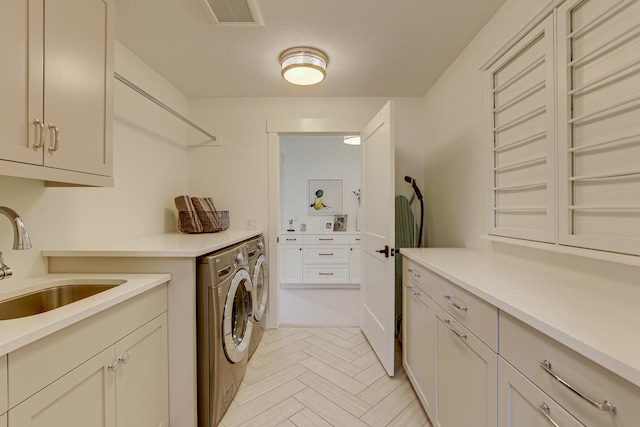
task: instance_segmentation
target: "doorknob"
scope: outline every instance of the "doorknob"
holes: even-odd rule
[[[387,258],[389,257],[389,246],[387,245],[385,245],[384,249],[380,250],[375,250],[375,252],[382,253],[386,256],[384,257]]]

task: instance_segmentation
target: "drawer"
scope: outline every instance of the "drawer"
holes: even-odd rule
[[[586,426],[611,427],[626,427],[637,426],[640,419],[640,407],[639,403],[640,388],[634,385],[592,361],[507,314],[500,312],[500,355]],[[581,393],[600,403],[607,401],[616,406],[616,414],[601,411],[574,392],[551,375],[541,366],[545,361],[549,362],[551,370],[554,374]]]
[[[315,246],[303,246],[303,264],[332,264],[349,263],[349,248],[346,246],[326,246],[319,245]]]
[[[328,233],[324,235],[306,235],[302,236],[304,245],[317,245],[324,244],[333,245],[337,244],[342,245],[349,245],[349,235],[332,234]]]
[[[354,245],[360,245],[361,243],[361,236],[359,235],[349,235],[349,244],[353,246]]]
[[[438,289],[433,286],[433,282],[427,281],[428,274],[427,269],[421,266],[405,257],[403,257],[404,273],[404,277],[414,285],[421,289],[424,292],[430,295],[434,293]]]
[[[279,241],[280,245],[301,245],[302,243],[302,236],[300,235],[281,235]]]
[[[497,352],[498,318],[498,312],[497,308],[480,298],[466,291],[461,288],[429,270],[424,270],[424,276],[420,278],[424,284],[425,290],[438,305],[439,305],[448,313],[472,332],[493,350]]]
[[[306,284],[339,283],[349,283],[349,269],[348,265],[305,265],[303,268],[303,282]]]

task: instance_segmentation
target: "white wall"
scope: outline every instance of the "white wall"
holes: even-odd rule
[[[217,209],[230,211],[231,227],[244,227],[246,218],[257,219],[258,227],[266,230],[268,223],[268,137],[266,131],[266,120],[317,118],[336,119],[346,116],[353,117],[361,123],[360,131],[386,102],[388,98],[199,98],[191,99],[189,104],[190,118],[208,129],[215,129],[221,134],[222,147],[198,147],[189,149],[189,191],[194,195],[204,195],[213,196]],[[416,177],[418,185],[422,186],[424,143],[422,108],[422,98],[395,98],[396,128],[396,193],[410,197],[412,193],[411,187],[402,180],[406,174]]]
[[[308,232],[321,232],[324,221],[333,220],[333,215],[308,215],[309,206],[308,179],[343,179],[343,213],[347,215],[347,231],[356,231],[356,220],[357,200],[353,192],[361,188],[361,147],[343,144],[343,136],[282,136],[280,140],[281,208],[282,232],[289,228],[288,219],[294,219],[293,227],[296,231],[300,231],[299,224],[304,223]]]
[[[33,246],[32,250],[18,251],[11,250],[13,234],[9,221],[0,216],[0,250],[4,253],[7,264],[13,268],[15,278],[47,273],[46,260],[40,256],[41,249],[62,247],[69,242],[110,240],[177,230],[173,197],[187,192],[187,151],[186,147],[187,129],[183,124],[116,80],[114,102],[114,169],[115,183],[113,188],[49,188],[41,181],[0,176],[0,205],[11,207],[18,212],[26,224]],[[115,70],[185,115],[188,108],[188,99],[120,44],[116,43]]]
[[[515,257],[536,260],[545,265],[553,264],[567,269],[570,273],[582,271],[609,281],[617,279],[627,282],[637,280],[638,269],[628,266],[511,245],[491,243],[481,237],[485,234],[486,146],[484,103],[484,79],[480,67],[499,50],[547,5],[551,0],[508,0],[503,6],[424,96],[424,119],[426,130],[426,155],[424,162],[424,172],[427,237],[429,246],[448,247],[464,247],[493,250],[509,253]]]

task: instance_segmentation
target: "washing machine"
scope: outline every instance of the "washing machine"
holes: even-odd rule
[[[269,288],[268,283],[268,269],[264,237],[262,234],[246,242],[249,260],[249,272],[251,276],[253,287],[254,306],[253,313],[254,326],[249,349],[249,358],[251,358],[262,338],[264,330],[266,327],[266,313],[268,301]]]
[[[197,317],[197,377],[198,427],[214,427],[218,425],[233,399],[240,385],[245,372],[253,328],[253,292],[248,263],[247,244],[242,243],[214,253],[199,257],[197,261],[196,307]]]

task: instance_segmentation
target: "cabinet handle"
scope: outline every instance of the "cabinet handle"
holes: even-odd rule
[[[444,321],[446,326],[459,337],[465,339],[467,338],[467,334],[465,333],[460,333],[453,328],[450,323],[452,321],[449,319],[445,319]]]
[[[53,144],[48,147],[48,152],[52,153],[58,150],[59,136],[59,128],[53,124],[49,124],[48,128],[49,130],[53,130],[54,135],[54,139]]]
[[[560,427],[552,418],[550,415],[550,407],[544,402],[540,405],[539,405],[537,409],[542,413],[550,424],[555,427]]]
[[[420,296],[421,294],[420,292],[413,290],[415,289],[411,286],[407,286],[407,288],[412,295],[416,296]]]
[[[297,241],[297,239],[295,238],[288,238],[285,240],[290,241]]]
[[[444,297],[449,304],[462,311],[466,311],[465,312],[469,309],[468,308],[467,306],[463,306],[458,304],[452,300],[452,296],[450,295],[445,295]]]
[[[120,362],[116,361],[106,367],[112,372],[116,372],[118,369],[119,367],[119,363]]]
[[[335,274],[333,273],[323,273],[321,272],[317,274],[320,274],[318,275],[331,276]]]
[[[126,353],[118,358],[118,362],[122,363],[123,364],[127,364],[130,358],[130,355],[127,353]]]
[[[616,406],[612,403],[606,400],[602,403],[598,402],[579,390],[557,375],[552,371],[552,365],[550,361],[545,359],[544,361],[540,363],[540,367],[546,372],[563,385],[571,391],[590,404],[596,408],[601,411],[606,411],[612,414],[617,414],[617,410]]]
[[[317,255],[322,256],[332,256],[335,254],[331,253],[320,253]]]
[[[414,277],[416,278],[420,278],[421,276],[422,275],[418,273],[411,269],[406,270]]]
[[[45,128],[44,123],[37,119],[33,119],[33,123],[36,127],[38,131],[38,139],[37,143],[33,145],[33,149],[37,151],[39,149],[44,146]]]
[[[317,240],[322,241],[332,241],[335,239],[331,238],[320,238]]]

